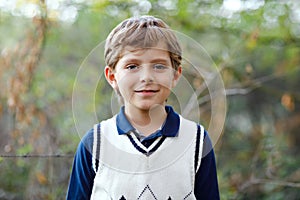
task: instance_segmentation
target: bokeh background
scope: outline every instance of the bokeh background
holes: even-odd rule
[[[130,1],[56,0],[0,0],[0,163],[0,199],[65,199],[74,154],[82,133],[77,132],[72,111],[72,95],[75,79],[80,65],[95,46],[105,39],[113,27],[126,18],[137,15],[152,15],[162,18],[174,29],[192,38],[204,47],[218,68],[224,82],[227,100],[227,115],[222,135],[215,145],[221,199],[261,199],[265,200],[300,199],[300,31],[300,2],[293,0],[275,1],[269,0],[135,0]],[[202,92],[198,96],[201,115],[200,122],[207,126],[211,117],[211,104],[207,97],[208,91],[202,89],[205,83],[199,75],[187,71],[185,75],[195,90],[200,88]],[[95,95],[96,111],[99,119],[109,116],[112,112],[107,104],[112,94],[106,84],[99,84]],[[94,105],[86,105],[84,115],[93,114]],[[77,123],[92,127],[83,120]]]

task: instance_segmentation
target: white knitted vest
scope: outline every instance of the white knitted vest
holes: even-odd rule
[[[97,133],[97,124],[94,128],[94,139],[93,166],[95,171],[97,141],[100,142],[100,155],[99,166],[95,176],[91,199],[104,200],[108,199],[119,200],[170,200],[195,199],[194,190],[195,173],[199,168],[202,156],[204,129],[200,125],[199,152],[195,153],[197,137],[197,123],[185,119],[180,116],[180,125],[178,137],[166,137],[164,141],[159,137],[148,149],[142,145],[132,132],[129,137],[126,135],[118,135],[116,124],[116,116],[108,120],[101,122],[101,128],[100,139]],[[195,170],[195,155],[198,155],[197,164]],[[138,148],[146,152],[153,152],[144,154]],[[154,147],[155,151],[151,151]]]

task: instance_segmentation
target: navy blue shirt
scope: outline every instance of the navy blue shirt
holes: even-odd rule
[[[92,166],[93,130],[92,128],[82,139],[78,146],[74,159],[67,195],[68,200],[80,199],[81,200],[89,199],[92,192],[93,184],[95,176],[96,175]],[[202,158],[200,167],[196,174],[194,192],[196,199],[206,200],[216,200],[220,199],[219,194],[215,158],[213,148],[206,130],[204,136],[203,156]],[[146,137],[139,136],[142,144],[148,147],[159,137],[163,136],[168,137],[177,137],[180,124],[180,119],[178,114],[170,106],[166,106],[166,110],[168,114],[165,122],[161,129]],[[124,108],[123,106],[116,118],[117,127],[119,135],[126,134],[131,131],[136,131],[134,127],[130,123],[126,117],[124,112]]]

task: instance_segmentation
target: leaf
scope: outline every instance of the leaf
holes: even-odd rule
[[[38,182],[42,185],[48,184],[46,183],[48,182],[46,176],[41,172],[36,172],[36,177]]]
[[[293,111],[295,108],[294,98],[293,98],[291,94],[285,93],[281,98],[281,103],[284,107],[286,109],[289,111]]]
[[[25,155],[33,151],[33,148],[31,144],[27,144],[17,150],[17,154],[20,155]]]

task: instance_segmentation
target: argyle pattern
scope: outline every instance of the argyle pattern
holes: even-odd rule
[[[158,200],[158,198],[157,198],[152,190],[148,184],[146,187],[145,185],[145,187],[141,193],[138,197],[137,200],[146,200],[146,197],[145,197],[147,194],[147,197],[150,192],[151,199],[147,198],[147,200]],[[183,200],[184,200],[192,194],[192,191],[188,193]],[[124,196],[123,194],[122,197],[118,200],[127,200]],[[169,196],[167,200],[172,200],[171,196]]]

